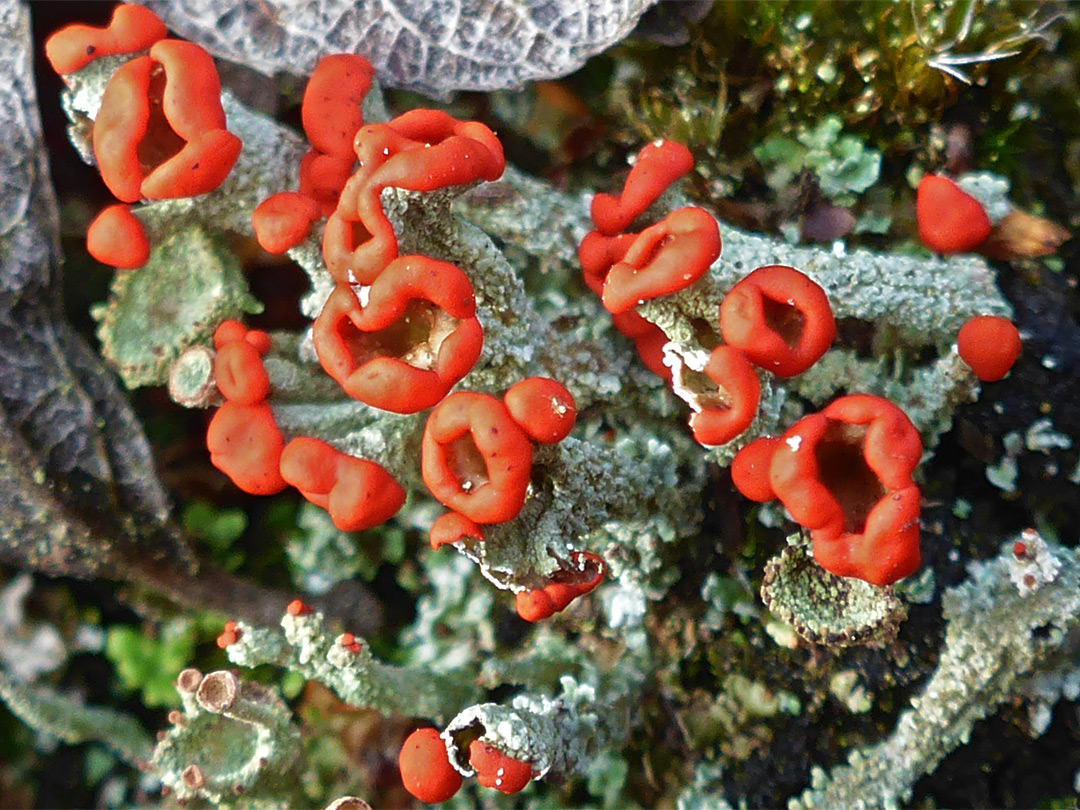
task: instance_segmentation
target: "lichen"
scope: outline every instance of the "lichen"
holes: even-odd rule
[[[1013,542],[1007,542],[997,558],[970,566],[968,580],[944,593],[943,606],[946,629],[944,645],[934,674],[898,719],[894,731],[876,745],[849,753],[848,763],[827,772],[815,766],[808,790],[788,803],[791,808],[854,806],[869,808],[899,806],[910,798],[915,780],[932,770],[948,753],[969,740],[975,724],[1021,688],[1024,680],[1040,672],[1074,633],[1080,620],[1080,555],[1074,549],[1047,548],[1061,563],[1059,572],[1039,590],[1022,593],[1015,588],[1009,574],[1013,556]]]
[[[903,602],[896,597],[891,586],[883,588],[854,579],[835,576],[813,563],[806,538],[793,534],[781,553],[767,563],[761,591],[763,601],[774,615],[789,624],[805,640],[830,646],[889,643],[896,636],[899,626],[908,616]]]

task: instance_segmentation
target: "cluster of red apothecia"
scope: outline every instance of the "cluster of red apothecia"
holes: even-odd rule
[[[380,409],[411,414],[432,408],[424,433],[420,472],[433,496],[452,509],[432,529],[432,545],[483,541],[482,526],[513,520],[524,505],[532,470],[533,444],[560,442],[573,428],[577,411],[570,392],[554,379],[532,378],[517,383],[500,399],[482,393],[447,393],[470,371],[480,356],[483,340],[471,282],[458,266],[423,255],[399,255],[397,238],[379,199],[385,187],[428,191],[499,178],[505,166],[501,144],[488,127],[432,110],[413,110],[383,124],[363,125],[361,106],[374,74],[370,64],[360,56],[334,55],[320,60],[305,90],[300,116],[311,148],[298,165],[299,192],[276,193],[257,207],[252,224],[262,247],[277,254],[301,243],[321,216],[328,216],[323,237],[324,262],[337,284],[313,325],[313,342],[321,364],[349,396]],[[126,202],[207,193],[222,183],[240,152],[240,140],[226,131],[214,61],[198,45],[166,39],[166,28],[152,12],[138,6],[120,5],[107,28],[70,26],[48,40],[48,56],[59,72],[74,72],[96,57],[150,49],[150,56],[134,56],[110,78],[93,132],[95,154],[109,188]],[[380,524],[399,511],[406,493],[381,465],[345,454],[316,438],[298,437],[285,444],[267,401],[271,387],[261,359],[271,348],[267,334],[230,320],[215,332],[215,377],[226,401],[211,420],[207,437],[212,462],[246,492],[266,496],[293,485],[310,501],[327,509],[336,526],[349,532]],[[542,587],[518,595],[521,615],[531,621],[552,615],[600,582],[605,566],[597,555],[577,553]],[[142,226],[127,206],[113,206],[96,220],[87,236],[92,255],[117,268],[144,265],[150,250]]]
[[[803,418],[780,437],[758,439],[740,450],[731,468],[736,488],[755,501],[780,499],[791,515],[811,532],[816,560],[830,572],[885,585],[911,573],[919,563],[919,489],[910,478],[923,448],[917,431],[900,409],[878,396],[858,395],[839,398],[820,413]],[[690,218],[695,209],[679,209],[636,236],[621,232],[662,194],[667,185],[693,167],[686,147],[660,140],[641,150],[619,199],[597,194],[591,210],[597,229],[584,238],[579,253],[587,284],[601,295],[620,332],[634,339],[647,364],[670,382],[672,376],[659,357],[666,337],[653,325],[630,310],[637,302],[685,288],[698,279],[721,252],[719,234],[712,216]],[[717,314],[723,343],[713,350],[703,371],[720,389],[691,416],[690,427],[698,441],[709,445],[731,442],[751,425],[759,405],[760,387],[754,364],[784,378],[804,372],[827,351],[837,331],[825,292],[804,274],[789,266],[773,265],[755,269],[726,295]]]
[[[913,572],[919,565],[919,489],[911,477],[923,451],[920,436],[905,414],[889,401],[872,395],[851,395],[838,398],[819,413],[804,417],[780,436],[760,438],[740,450],[732,464],[733,481],[742,494],[758,502],[779,499],[794,519],[810,532],[815,558],[829,572],[887,586]],[[632,310],[638,303],[687,288],[699,279],[722,251],[717,222],[703,210],[683,207],[638,234],[625,231],[674,181],[693,169],[693,158],[683,145],[659,140],[640,151],[619,197],[597,193],[590,210],[596,229],[585,236],[578,250],[586,285],[601,298],[619,332],[633,339],[646,365],[671,384],[672,372],[663,362],[664,332]],[[734,286],[720,304],[718,331],[723,340],[711,353],[703,370],[719,392],[701,397],[689,423],[696,440],[709,446],[736,440],[751,424],[759,406],[760,387],[755,365],[783,378],[803,373],[825,353],[835,337],[836,325],[824,290],[794,267],[772,265],[757,268]],[[1003,378],[1021,350],[1018,332],[1009,321],[992,315],[970,319],[957,335],[960,355],[984,382]],[[938,178],[927,178],[919,188],[920,232],[932,230],[922,225]],[[950,241],[948,248],[965,249]]]
[[[406,740],[399,754],[399,767],[404,786],[414,796],[427,803],[437,803],[448,800],[461,788],[462,776],[450,763],[446,745],[435,728],[422,728],[413,732]],[[513,758],[480,739],[475,739],[469,743],[469,764],[481,786],[494,789],[506,794],[513,794],[522,790],[533,777],[531,763]]]
[[[450,390],[477,363],[484,338],[469,277],[453,264],[420,255],[402,255],[379,195],[388,186],[424,192],[499,178],[505,166],[502,147],[490,128],[431,110],[414,110],[385,123],[364,126],[360,107],[374,73],[363,57],[336,54],[319,61],[303,97],[302,122],[311,148],[299,165],[299,191],[275,194],[255,209],[252,224],[262,247],[277,253],[299,245],[321,217],[327,217],[321,250],[336,285],[312,327],[319,362],[350,397],[389,412],[414,413],[431,408],[422,439],[421,474],[434,497],[450,509],[431,527],[430,545],[483,542],[483,527],[515,519],[524,505],[532,472],[533,444],[559,443],[573,428],[577,410],[571,393],[554,379],[530,378],[511,387],[502,397]],[[811,534],[815,557],[827,571],[884,585],[910,574],[919,563],[919,491],[911,477],[922,451],[918,433],[900,409],[880,397],[857,394],[840,398],[777,436],[760,439],[739,450],[731,469],[737,489],[755,501],[777,498]],[[241,141],[226,130],[217,72],[210,55],[194,44],[171,39],[155,14],[138,6],[120,5],[107,28],[72,26],[50,37],[46,53],[58,73],[72,73],[100,56],[149,51],[119,66],[106,86],[92,136],[95,157],[107,186],[122,202],[202,195],[220,186],[240,154]],[[405,501],[405,492],[383,467],[306,436],[285,443],[267,400],[271,386],[261,358],[271,349],[268,334],[228,320],[214,333],[216,383],[226,401],[212,418],[206,439],[213,463],[247,493],[273,494],[293,485],[344,530],[362,530],[391,518]],[[645,365],[671,383],[673,373],[663,362],[664,332],[633,310],[643,301],[683,290],[698,281],[722,252],[718,223],[709,213],[694,206],[677,210],[636,234],[626,230],[673,182],[693,168],[693,158],[683,145],[661,140],[642,149],[618,197],[597,193],[590,209],[595,226],[578,248],[586,285],[602,299],[620,332],[633,340]],[[718,392],[701,397],[689,424],[697,440],[709,446],[731,442],[749,427],[759,406],[760,388],[755,365],[783,378],[802,373],[823,355],[835,337],[835,322],[824,290],[795,268],[775,265],[755,269],[726,295],[718,312],[720,337],[703,370]],[[516,594],[517,611],[530,622],[546,618],[597,586],[606,572],[602,558],[579,551],[540,588]],[[442,801],[462,782],[435,730],[426,728],[410,737],[401,753],[401,773],[410,792],[426,801]],[[1015,327],[1005,319],[983,316],[966,323],[958,338],[960,354],[984,381],[1004,377],[1020,349]],[[119,269],[145,264],[150,248],[139,220],[124,203],[102,211],[87,233],[91,255]],[[470,762],[481,783],[512,794],[529,782],[532,768],[477,740],[470,745]],[[959,243],[951,229],[943,238],[925,214],[944,187],[928,178],[919,191],[920,235],[944,252],[970,248],[971,233]],[[218,639],[226,647],[240,637],[234,623]]]
[[[167,38],[167,28],[154,13],[137,5],[119,5],[106,29],[74,24],[53,35],[46,43],[46,56],[59,75],[74,73],[97,58],[149,50],[146,55],[134,56],[115,70],[105,87],[91,137],[95,159],[106,186],[123,203],[107,207],[88,229],[87,242],[91,255],[114,268],[132,269],[144,265],[151,249],[143,227],[127,205],[143,199],[162,199],[198,196],[219,187],[241,152],[241,141],[226,129],[226,119],[220,100],[220,83],[213,59],[201,47],[185,41]]]
[[[578,250],[586,285],[600,296],[618,331],[633,340],[645,364],[670,383],[673,374],[663,361],[663,346],[668,341],[662,330],[632,310],[644,301],[683,290],[699,280],[721,253],[722,246],[717,221],[702,208],[680,208],[638,234],[625,231],[672,183],[693,168],[693,158],[685,146],[669,141],[656,141],[640,150],[619,197],[597,193],[590,209],[596,229],[585,236]],[[719,330],[724,342],[712,351],[703,372],[719,389],[715,395],[703,397],[689,424],[694,435],[701,444],[718,445],[733,441],[751,425],[759,404],[760,386],[754,364],[785,378],[804,372],[825,353],[835,336],[836,326],[826,295],[816,283],[794,268],[773,264],[753,270],[724,297],[719,313]]]
[[[403,785],[410,794],[426,803],[438,803],[450,798],[462,787],[462,776],[450,763],[447,748],[436,729],[428,727],[417,729],[406,738],[399,753],[399,767]],[[513,794],[522,790],[533,777],[531,763],[514,758],[477,738],[471,741],[469,747],[469,764],[481,786],[498,790],[506,794]],[[217,640],[218,646],[223,649],[241,640],[241,631],[235,622],[227,622]],[[343,633],[336,641],[343,649],[355,655],[362,651],[362,646],[352,633]],[[290,616],[297,617],[312,614],[312,608],[299,600],[293,600],[285,610]]]

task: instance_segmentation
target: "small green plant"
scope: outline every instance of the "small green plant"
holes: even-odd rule
[[[177,618],[166,622],[156,629],[123,624],[110,626],[107,631],[104,654],[114,667],[122,688],[129,692],[138,692],[147,708],[177,707],[181,701],[175,687],[176,677],[194,658],[197,643],[202,639],[208,639],[220,629],[220,622],[207,618]]]
[[[881,152],[867,147],[859,137],[842,133],[843,125],[839,116],[828,115],[815,126],[801,129],[794,138],[783,135],[771,135],[753,150],[754,156],[766,170],[766,183],[778,193],[789,187],[802,172],[812,172],[822,193],[836,204],[849,205],[878,181],[881,165]]]

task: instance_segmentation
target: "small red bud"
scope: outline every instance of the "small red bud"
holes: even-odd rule
[[[311,614],[314,610],[298,598],[289,603],[286,610],[288,615],[296,617]]]
[[[343,633],[339,639],[339,642],[343,648],[354,654],[359,654],[363,648],[361,643],[356,640],[354,634],[350,633]]]

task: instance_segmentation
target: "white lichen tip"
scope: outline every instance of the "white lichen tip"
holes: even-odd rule
[[[1007,562],[1008,575],[1021,596],[1028,596],[1038,591],[1042,586],[1055,580],[1061,569],[1061,562],[1054,554],[1038,532],[1030,528],[1024,530],[1016,541],[1012,543],[1012,553]]]
[[[663,347],[663,363],[672,370],[671,391],[689,405],[694,412],[700,412],[703,408],[702,397],[714,392],[700,390],[691,380],[686,371],[696,372],[700,376],[709,361],[709,353],[702,350],[688,348],[673,342],[668,342]]]

